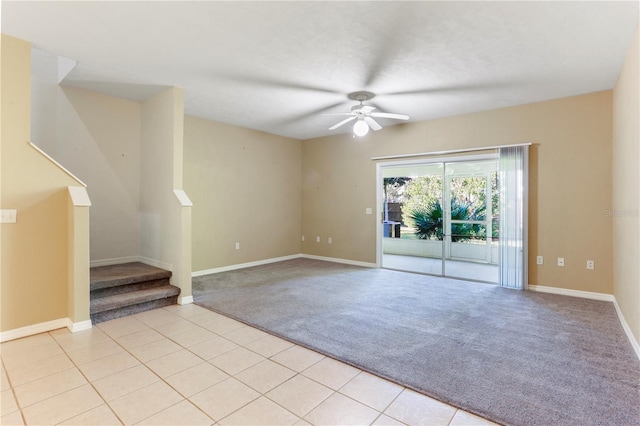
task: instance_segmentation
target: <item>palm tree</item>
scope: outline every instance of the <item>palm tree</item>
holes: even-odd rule
[[[434,200],[425,207],[419,207],[413,210],[409,213],[409,217],[414,223],[416,229],[415,234],[418,239],[430,239],[443,240],[443,236],[444,218],[441,204],[439,200]],[[477,208],[471,215],[472,208],[470,203],[458,202],[455,197],[451,197],[451,220],[464,220],[485,221],[485,206]],[[451,223],[451,238],[452,242],[460,242],[468,240],[471,237],[485,237],[486,229],[482,226],[478,224],[458,223]]]

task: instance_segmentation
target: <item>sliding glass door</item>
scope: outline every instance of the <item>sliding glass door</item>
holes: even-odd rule
[[[497,187],[497,160],[478,160],[465,162],[445,162],[445,182],[444,191],[447,209],[445,223],[445,234],[444,275],[452,277],[497,283],[498,279],[498,211],[499,198]]]
[[[382,239],[382,266],[386,268],[497,283],[498,279],[498,227],[497,160],[495,156],[478,156],[471,160],[399,163],[382,167],[383,204]]]
[[[383,246],[382,266],[386,268],[443,276],[444,230],[443,212],[442,210],[444,163],[409,163],[383,169],[383,209],[384,213],[382,222]]]

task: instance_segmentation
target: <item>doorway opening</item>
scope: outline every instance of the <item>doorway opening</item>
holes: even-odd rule
[[[379,187],[382,203],[381,243],[379,253],[381,267],[391,269],[493,283],[497,284],[499,280],[499,189],[498,154],[490,154],[427,160],[395,162],[379,164]]]

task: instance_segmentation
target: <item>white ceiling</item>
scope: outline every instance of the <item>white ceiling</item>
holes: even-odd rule
[[[407,114],[416,121],[581,94],[613,88],[638,23],[638,1],[449,2],[345,1],[269,2],[184,2],[2,1],[2,32],[33,42],[34,47],[78,61],[78,65],[62,83],[139,101],[169,86],[185,88],[185,113],[221,122],[299,139],[305,139],[351,131],[349,125],[330,132],[328,128],[341,118],[318,114],[345,112],[355,103],[345,96],[352,91],[366,90],[378,94],[372,102],[380,111]],[[395,124],[393,120],[379,119],[383,126]]]

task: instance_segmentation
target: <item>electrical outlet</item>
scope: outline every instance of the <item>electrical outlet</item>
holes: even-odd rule
[[[332,244],[332,237],[328,237],[328,244]]]
[[[595,264],[594,260],[587,260],[587,263],[586,268],[590,270],[594,270]]]
[[[370,215],[372,214],[372,208],[366,208],[365,210],[365,214]]]
[[[316,238],[316,242],[319,243],[321,242],[321,239],[318,235]]]
[[[537,265],[543,265],[543,256],[537,256]]]
[[[305,237],[306,236],[302,235],[301,240],[303,243],[305,241]]]
[[[565,263],[564,258],[559,257],[557,261],[558,266],[560,267],[564,267],[565,265]]]
[[[240,249],[240,244],[241,243],[237,242],[235,244],[235,249],[238,250]]]

